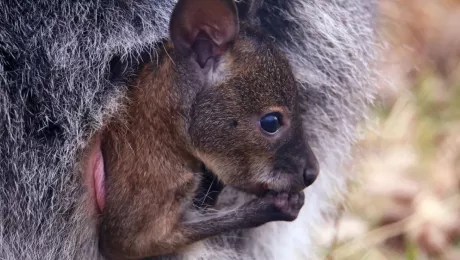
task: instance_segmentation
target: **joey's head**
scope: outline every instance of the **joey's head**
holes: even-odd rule
[[[188,121],[188,134],[194,154],[215,174],[226,184],[256,194],[268,189],[299,191],[312,184],[315,180],[319,172],[317,160],[305,138],[299,113],[296,81],[288,61],[280,51],[272,44],[272,40],[250,25],[248,21],[238,21],[238,12],[232,0],[181,0],[173,13],[171,24],[171,38],[177,53],[183,57],[178,63],[179,69],[183,75],[194,74],[196,79],[203,83],[195,97]],[[256,5],[254,3],[243,16],[249,17]]]

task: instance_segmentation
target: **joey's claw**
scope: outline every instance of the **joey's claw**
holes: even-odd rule
[[[265,197],[268,198],[274,198],[279,195],[278,194],[277,192],[273,190],[269,190],[266,194]]]
[[[305,195],[304,192],[300,192],[299,194],[298,205],[299,209],[298,207],[299,211],[304,204],[305,199]]]
[[[272,221],[281,220],[288,221],[292,221],[296,219],[300,210],[304,203],[304,192],[293,193],[281,192],[274,195],[273,193],[269,193],[263,198],[269,207],[267,208],[272,212],[267,213],[273,218]]]
[[[291,204],[297,205],[299,204],[299,200],[300,196],[298,193],[292,193],[294,194],[290,194],[289,200],[293,203]]]
[[[289,194],[285,192],[281,192],[283,193],[279,193],[278,197],[277,195],[277,200],[281,201],[286,202],[289,200]]]

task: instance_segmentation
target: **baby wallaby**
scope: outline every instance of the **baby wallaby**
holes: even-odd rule
[[[235,3],[230,0],[179,0],[172,14],[170,25],[170,39],[161,44],[158,61],[143,64],[132,87],[128,90],[126,108],[121,116],[111,120],[101,135],[101,147],[105,170],[105,200],[100,223],[100,250],[110,259],[136,259],[170,253],[196,241],[236,229],[256,227],[271,221],[293,221],[304,203],[303,189],[313,183],[319,173],[317,161],[304,137],[296,101],[297,97],[296,81],[286,58],[256,29],[239,19]],[[201,214],[188,214],[194,210],[192,203],[200,178],[200,164],[211,171],[225,184],[259,196],[245,205],[225,213]],[[248,2],[248,14],[255,6]]]

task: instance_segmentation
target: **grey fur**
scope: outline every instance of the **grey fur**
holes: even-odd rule
[[[174,0],[150,0],[128,1],[114,0],[54,1],[39,0],[35,1],[0,1],[0,109],[0,259],[99,259],[95,229],[96,220],[89,217],[83,204],[85,196],[77,161],[89,135],[103,124],[104,117],[116,111],[118,97],[123,95],[123,85],[110,83],[105,77],[110,59],[115,55],[124,57],[154,43],[167,35],[167,27]],[[375,16],[375,0],[265,0],[262,7],[260,24],[289,57],[302,88],[305,125],[310,142],[320,161],[322,172],[317,182],[307,190],[306,204],[299,219],[289,225],[285,223],[271,223],[255,230],[243,231],[193,245],[182,254],[183,259],[277,259],[281,255],[286,259],[315,258],[313,250],[314,227],[323,221],[322,212],[333,212],[334,206],[331,200],[334,195],[345,191],[345,176],[340,166],[349,159],[350,147],[357,137],[356,123],[363,118],[374,93],[372,66],[373,54],[373,24]],[[227,199],[234,197],[243,198],[241,194],[227,192]]]

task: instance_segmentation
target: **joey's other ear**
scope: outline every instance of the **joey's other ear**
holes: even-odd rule
[[[239,30],[237,9],[233,0],[179,0],[174,9],[171,18],[170,25],[170,36],[173,44],[176,51],[182,55],[195,55],[197,63],[203,68],[210,58],[215,58],[223,54],[229,47],[235,38]]]

